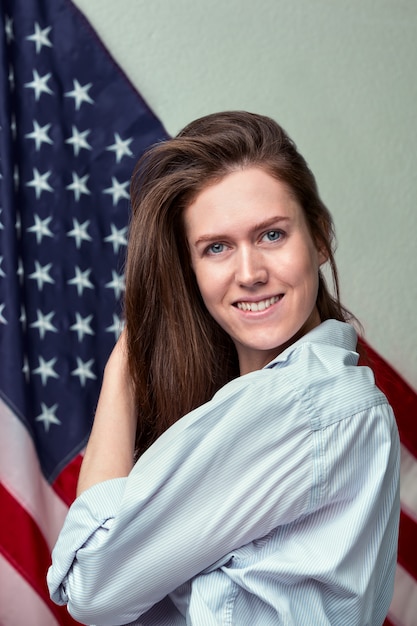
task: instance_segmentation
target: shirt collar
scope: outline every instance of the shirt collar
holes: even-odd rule
[[[287,361],[291,354],[303,344],[312,343],[317,343],[330,345],[344,349],[348,351],[355,351],[357,344],[357,333],[353,326],[347,323],[332,319],[323,322],[296,341],[292,344],[265,366],[265,369],[273,367],[278,363]]]

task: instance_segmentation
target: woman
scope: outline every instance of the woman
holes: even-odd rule
[[[153,147],[138,164],[132,183],[132,217],[126,273],[126,329],[108,361],[94,424],[79,479],[78,493],[54,550],[48,581],[53,600],[65,604],[78,621],[97,624],[218,625],[382,625],[392,596],[399,514],[399,443],[394,417],[385,397],[376,389],[370,369],[358,366],[357,337],[348,312],[340,303],[333,249],[333,227],[330,214],[320,200],[313,174],[285,132],[270,118],[243,112],[228,112],[207,116],[190,124],[177,137]],[[331,295],[320,270],[324,263],[331,265],[336,295]]]

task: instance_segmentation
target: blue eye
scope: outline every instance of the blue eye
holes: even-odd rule
[[[214,254],[215,255],[220,253],[223,252],[224,248],[224,244],[220,243],[214,243],[207,248],[207,252],[210,254]]]
[[[282,231],[278,230],[271,230],[266,233],[265,232],[264,238],[267,238],[267,240],[272,242],[277,241],[281,238],[282,238],[283,235]]]

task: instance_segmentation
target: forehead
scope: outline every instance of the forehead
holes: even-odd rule
[[[304,222],[304,213],[287,184],[277,179],[265,170],[258,167],[249,167],[230,172],[221,179],[204,187],[194,198],[184,212],[184,222],[188,234],[194,230],[233,228],[265,221],[275,216],[298,222]]]

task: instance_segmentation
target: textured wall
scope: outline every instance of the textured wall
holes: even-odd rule
[[[195,117],[218,110],[238,108],[271,115],[285,127],[306,157],[316,175],[323,198],[334,215],[339,244],[337,258],[340,271],[343,301],[364,323],[367,340],[417,389],[417,207],[417,177],[415,161],[417,141],[417,82],[415,78],[417,55],[417,12],[414,0],[389,0],[300,0],[292,3],[282,0],[174,0],[76,0],[112,53],[171,134]]]

